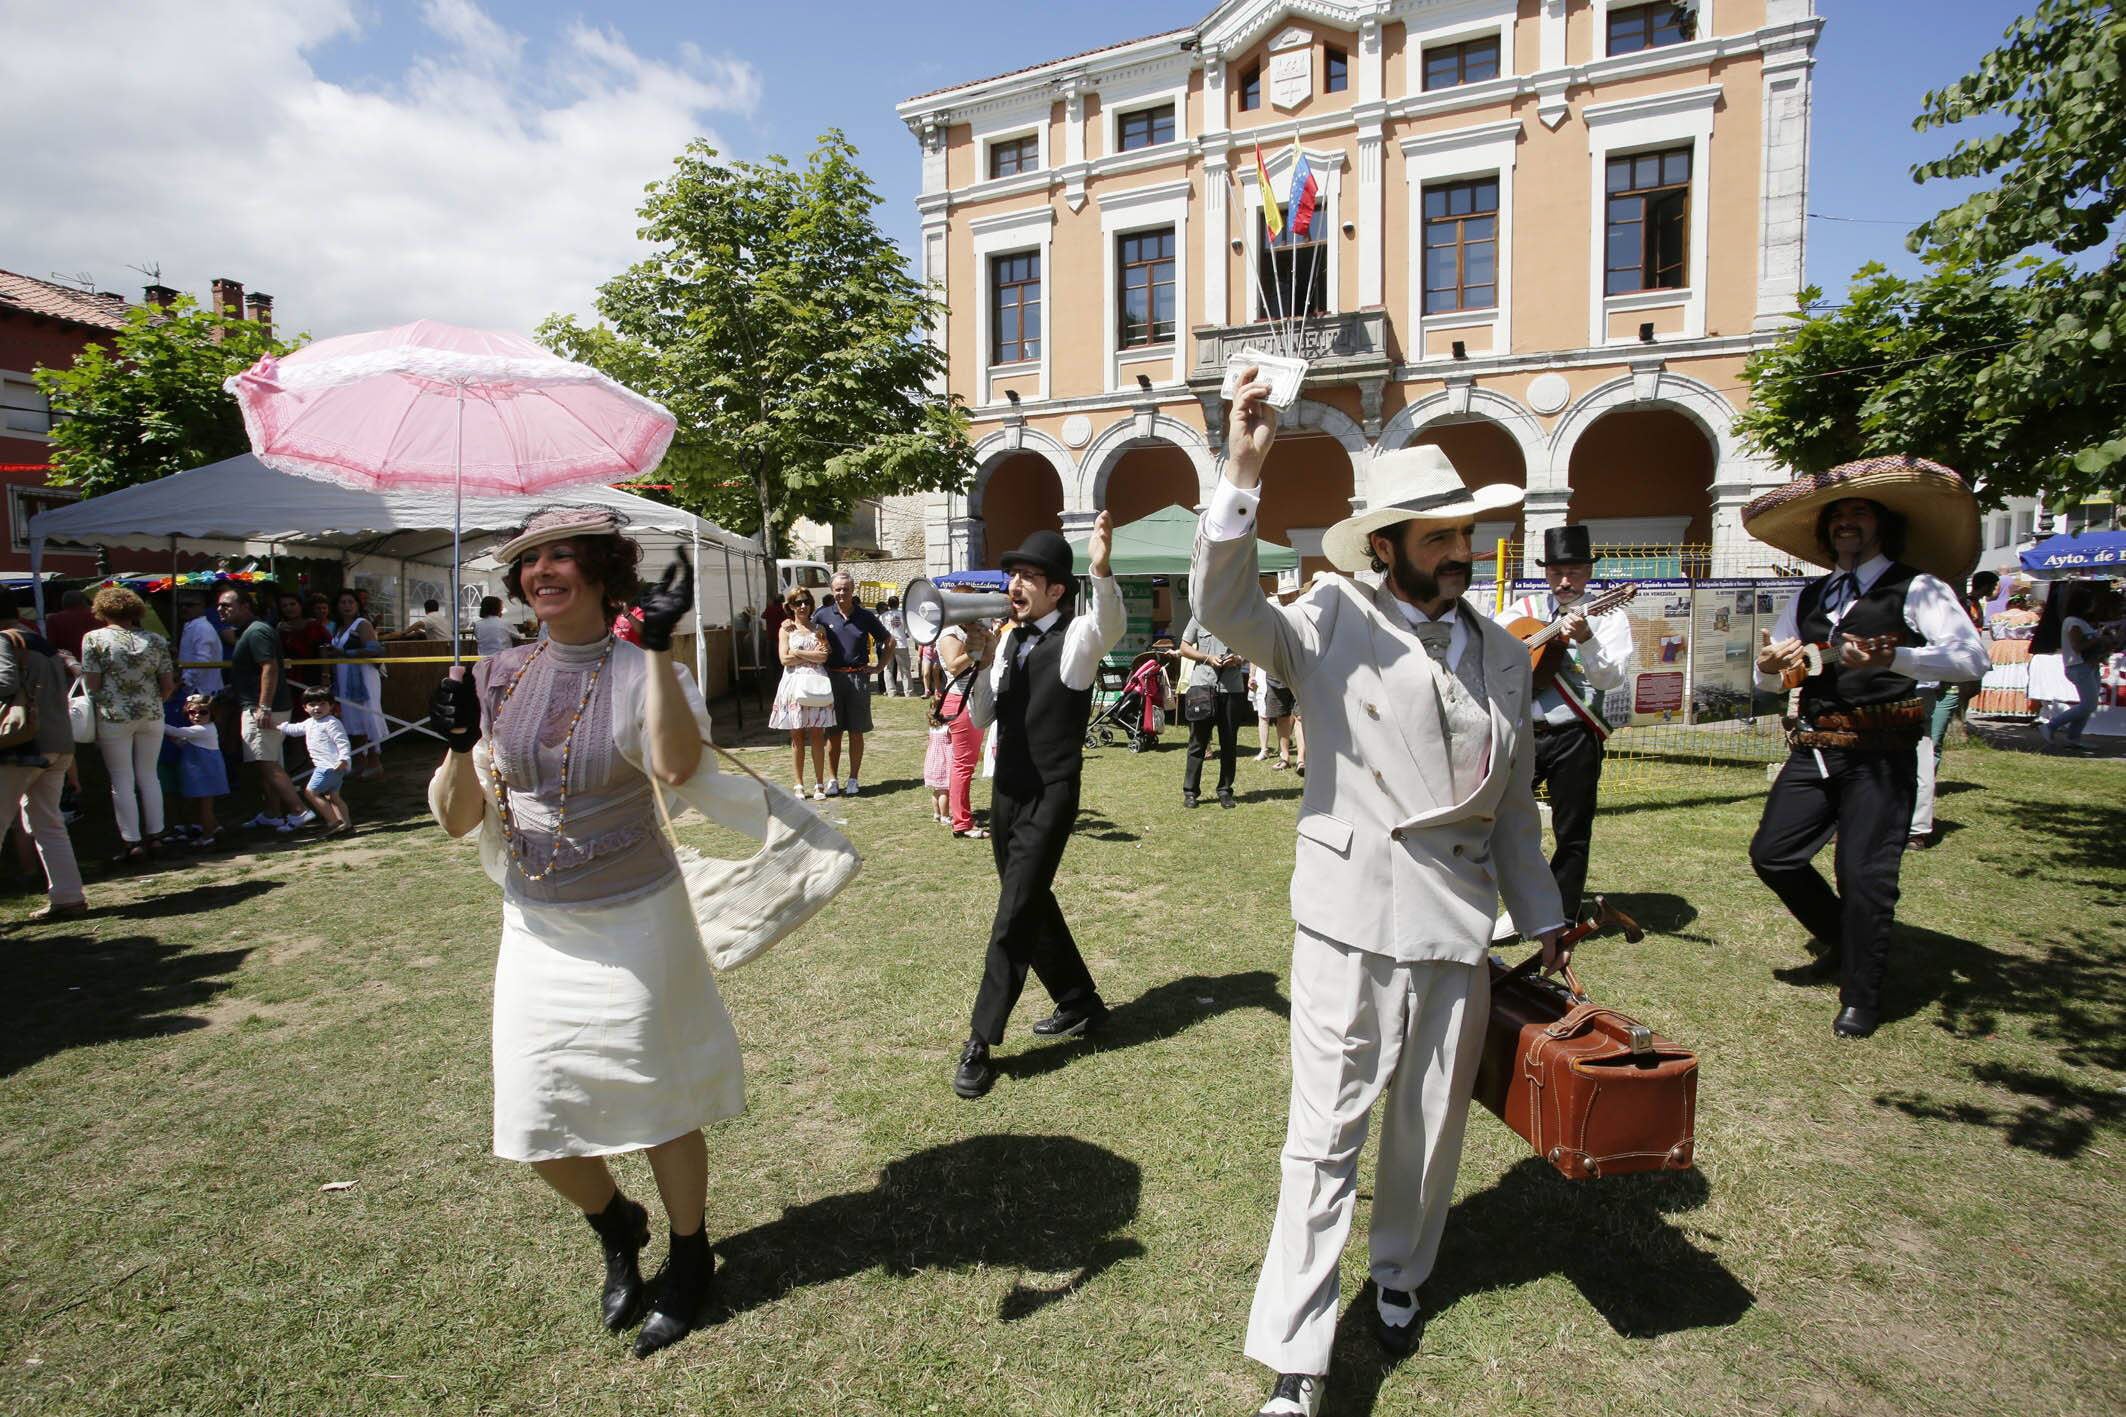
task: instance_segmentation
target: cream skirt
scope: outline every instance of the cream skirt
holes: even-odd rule
[[[640,900],[605,908],[557,909],[505,900],[502,938],[496,973],[493,1022],[494,1152],[507,1159],[529,1161],[610,1154],[651,1147],[743,1110],[743,1074],[738,1042],[701,944],[684,886],[677,880]]]

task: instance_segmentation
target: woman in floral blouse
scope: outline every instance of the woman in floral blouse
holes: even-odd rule
[[[83,636],[82,671],[96,708],[97,742],[110,778],[114,812],[123,844],[115,862],[141,861],[164,830],[163,798],[156,767],[164,736],[163,704],[177,688],[174,664],[168,643],[162,636],[139,628],[147,607],[137,594],[120,586],[108,586],[96,593],[91,608],[103,626]]]

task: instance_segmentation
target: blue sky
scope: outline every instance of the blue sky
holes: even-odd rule
[[[276,293],[288,318],[322,335],[418,315],[523,328],[551,310],[587,310],[596,281],[629,260],[638,194],[690,134],[704,133],[732,156],[802,155],[822,129],[840,126],[857,144],[885,200],[879,217],[904,247],[912,244],[918,151],[892,110],[906,96],[1198,20],[1207,0],[1076,0],[1046,4],[937,0],[918,8],[832,1],[796,12],[773,4],[604,2],[598,5],[462,0],[222,0],[210,12],[145,0],[83,6],[0,0],[0,125],[38,135],[11,178],[19,200],[0,208],[0,266],[27,272],[86,271],[103,287],[138,292],[132,262],[158,262],[168,283],[196,291],[223,274]],[[2009,0],[1818,0],[1828,26],[1817,56],[1809,276],[1835,296],[1865,259],[1912,268],[1901,242],[1909,224],[1949,202],[1950,189],[1911,183],[1909,167],[1946,149],[1948,137],[1910,131],[1921,93],[1969,70],[2022,8]],[[245,76],[225,85],[200,81],[214,70]]]

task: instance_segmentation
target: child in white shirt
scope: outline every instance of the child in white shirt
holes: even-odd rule
[[[307,690],[302,701],[307,720],[292,720],[282,728],[284,733],[305,738],[313,769],[302,790],[312,809],[289,822],[294,826],[306,826],[322,819],[326,825],[325,836],[339,836],[352,832],[351,818],[339,790],[345,774],[352,764],[351,739],[337,715],[338,702],[331,689],[315,688]]]

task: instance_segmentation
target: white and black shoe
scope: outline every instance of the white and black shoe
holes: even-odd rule
[[[1315,1375],[1280,1374],[1267,1401],[1259,1408],[1256,1417],[1318,1417],[1323,1394],[1323,1378]]]
[[[1407,1356],[1415,1347],[1419,1332],[1419,1307],[1415,1294],[1407,1291],[1379,1288],[1375,1293],[1374,1334],[1381,1347],[1395,1357]]]

